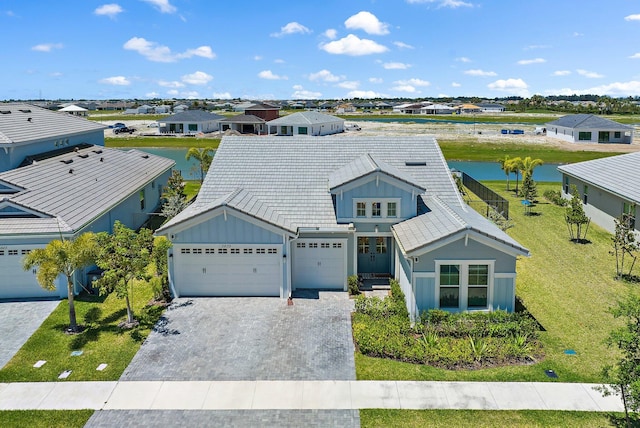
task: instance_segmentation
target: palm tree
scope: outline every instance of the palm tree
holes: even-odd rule
[[[203,182],[205,175],[209,168],[212,162],[214,153],[215,152],[213,148],[202,148],[200,149],[192,147],[187,151],[186,156],[186,160],[190,160],[192,158],[196,159],[199,163],[201,184]]]
[[[520,157],[516,157],[508,160],[508,165],[510,172],[515,173],[516,175],[516,190],[515,188],[516,195],[518,194],[519,174],[521,170],[522,172],[523,166],[523,162],[521,158]]]
[[[37,267],[36,279],[43,289],[54,291],[56,287],[55,282],[59,275],[64,275],[67,280],[67,293],[70,325],[68,330],[74,333],[78,332],[74,302],[73,275],[77,270],[90,265],[94,260],[97,248],[94,234],[89,232],[83,234],[72,240],[52,240],[43,248],[35,249],[25,256],[22,267],[27,270]]]
[[[501,158],[497,160],[499,162],[501,169],[505,172],[507,183],[507,191],[509,191],[509,176],[511,172],[513,172],[509,163],[510,158],[509,155],[505,155],[504,158]]]
[[[523,159],[522,160],[522,167],[521,169],[523,177],[523,179],[525,175],[533,175],[533,172],[534,168],[538,166],[543,164],[543,161],[540,159],[532,159],[532,158],[528,156]]]

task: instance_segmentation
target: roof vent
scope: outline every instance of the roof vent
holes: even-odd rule
[[[93,150],[93,152],[97,154],[101,154],[102,152],[102,150]]]
[[[100,162],[104,162],[104,158],[102,156],[100,159]]]
[[[0,110],[0,114],[11,114],[11,111],[9,110]]]
[[[73,174],[74,169],[73,171],[73,169],[69,169],[69,174]]]
[[[407,166],[426,166],[426,161],[406,161],[405,164]]]
[[[85,153],[86,154],[79,154],[78,156],[81,158],[85,159],[89,157],[89,155]]]
[[[30,116],[27,120],[28,122],[32,122],[32,118]]]
[[[148,159],[149,157],[150,156],[146,154],[141,156],[141,157],[145,159]]]
[[[25,113],[31,113],[31,110],[29,109],[19,109],[20,112]]]
[[[71,164],[73,161],[73,159],[66,159],[59,161],[63,163],[66,164]]]

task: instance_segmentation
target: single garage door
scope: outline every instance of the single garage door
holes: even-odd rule
[[[299,239],[292,246],[293,259],[292,272],[292,288],[333,289],[345,290],[347,261],[346,247],[347,239]]]
[[[40,287],[36,279],[35,270],[24,271],[22,267],[22,261],[25,255],[35,247],[31,246],[0,246],[0,299],[30,298],[53,297],[59,297],[57,291],[48,291]]]
[[[176,245],[173,252],[174,264],[174,285],[179,296],[279,296],[282,283],[282,245]]]

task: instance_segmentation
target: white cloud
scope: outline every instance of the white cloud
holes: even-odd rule
[[[190,99],[197,99],[201,98],[198,91],[186,91],[180,93],[181,98]]]
[[[168,14],[174,13],[178,10],[177,9],[176,7],[170,4],[169,0],[142,0],[144,1],[151,4],[152,5],[162,13],[170,13]]]
[[[383,63],[383,68],[388,70],[397,69],[404,70],[410,68],[411,66],[412,65],[408,64],[397,62],[392,62],[388,63]]]
[[[308,34],[312,31],[303,25],[296,22],[291,22],[280,28],[280,32],[270,34],[271,37],[280,37],[293,34]]]
[[[331,40],[334,40],[337,36],[337,31],[334,29],[328,29],[322,34],[326,37]]]
[[[383,83],[383,79],[381,78],[372,77],[367,80],[371,83],[378,84],[379,84]]]
[[[403,42],[397,41],[392,43],[397,47],[401,49],[414,49],[414,46],[405,43]]]
[[[640,59],[640,52],[634,54],[628,57],[631,59]]]
[[[455,59],[455,60],[459,62],[467,63],[472,62],[470,61],[472,60],[467,57],[459,57]]]
[[[103,16],[107,16],[112,19],[116,17],[119,13],[123,12],[122,7],[117,4],[113,3],[111,4],[105,4],[99,7],[94,10],[94,14]]]
[[[263,59],[263,57],[259,55],[256,55],[252,58],[256,61],[259,61]]]
[[[336,85],[339,87],[344,89],[353,90],[357,89],[360,85],[360,81],[343,81]]]
[[[330,72],[329,70],[324,69],[315,73],[311,73],[308,78],[311,81],[315,81],[317,80],[327,82],[337,82],[341,80],[341,77],[335,75]]]
[[[32,47],[31,50],[41,52],[50,52],[55,49],[61,49],[63,48],[63,44],[59,43],[47,43],[45,44],[39,44]]]
[[[288,76],[282,76],[274,74],[271,70],[264,70],[260,72],[259,71],[258,76],[259,78],[269,80],[288,80]]]
[[[457,88],[463,86],[459,83],[457,82],[453,82],[452,81],[451,86]]]
[[[213,76],[201,71],[196,71],[196,72],[182,76],[182,81],[188,84],[197,85],[205,85],[213,79]]]
[[[473,4],[459,0],[407,0],[408,3],[413,4],[423,4],[428,3],[426,4],[436,3],[438,8],[446,7],[455,9],[461,7],[473,7]]]
[[[393,82],[396,85],[402,86],[407,85],[423,87],[429,86],[432,84],[428,81],[427,81],[420,79],[414,78],[410,78],[412,79],[404,80],[400,80]]]
[[[640,81],[629,81],[627,82],[615,82],[590,88],[580,89],[571,88],[553,89],[545,91],[545,93],[555,95],[589,94],[601,95],[618,96],[622,97],[631,96],[640,96]]]
[[[177,96],[179,93],[179,91],[175,89],[172,89],[167,91],[167,94],[173,96]]]
[[[532,59],[519,60],[519,61],[516,63],[520,65],[524,65],[537,64],[544,63],[547,61],[543,58],[536,58]]]
[[[293,87],[294,91],[291,96],[294,99],[318,99],[323,95],[321,94],[323,93],[306,90],[300,85],[294,85]]]
[[[275,58],[274,63],[278,64],[282,64],[286,62],[282,59],[276,59]]]
[[[479,69],[472,69],[464,71],[464,74],[472,76],[488,77],[492,77],[497,76],[497,73],[496,73],[492,71],[486,71]]]
[[[149,60],[156,62],[174,62],[178,60],[197,56],[209,59],[215,58],[215,55],[209,46],[203,46],[193,49],[189,49],[183,53],[176,54],[172,53],[169,47],[138,37],[133,37],[126,42],[122,47],[126,50],[131,50],[137,52]]]
[[[580,75],[589,78],[601,78],[605,76],[595,72],[589,71],[582,69],[577,69],[576,72]]]
[[[558,71],[554,71],[553,76],[566,76],[571,74],[571,71],[567,70],[556,70]]]
[[[320,48],[328,53],[333,54],[355,56],[360,56],[381,53],[388,51],[388,48],[373,41],[368,39],[361,39],[353,34],[349,34],[344,38],[320,45]]]
[[[145,97],[150,98],[159,98],[160,96],[160,94],[154,91],[145,94]]]
[[[526,47],[525,46],[524,50],[544,49],[550,48],[552,46],[548,45],[530,45]]]
[[[229,92],[215,93],[214,91],[213,96],[213,98],[218,99],[231,99],[232,97],[230,93]]]
[[[181,82],[177,81],[167,81],[161,80],[157,82],[159,86],[163,87],[172,88],[178,88],[186,86]]]
[[[61,72],[53,72],[49,74],[51,77],[58,78],[63,76],[63,73]]]
[[[417,93],[419,93],[415,87],[410,85],[397,85],[391,88],[391,89],[398,92]]]
[[[377,93],[374,91],[370,91],[356,90],[348,93],[347,96],[349,98],[378,98],[383,97],[383,94]]]
[[[520,78],[516,79],[510,78],[508,79],[500,79],[487,85],[488,88],[497,91],[506,92],[517,95],[524,96],[528,96],[528,85]]]
[[[380,35],[384,35],[389,33],[388,24],[380,22],[377,17],[368,11],[362,11],[348,18],[344,23],[347,29],[356,30],[364,30],[367,34]]]
[[[631,14],[633,15],[629,15],[624,18],[625,21],[640,21],[640,14]]]
[[[99,79],[99,83],[118,86],[126,86],[131,84],[130,80],[123,76],[114,76],[112,77],[104,78],[100,80]]]
[[[580,37],[584,36],[584,33],[576,32],[574,32],[573,35],[575,37]]]

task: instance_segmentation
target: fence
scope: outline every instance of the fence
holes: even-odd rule
[[[490,189],[468,175],[462,171],[462,179],[463,185],[480,198],[483,202],[487,204],[487,218],[488,216],[488,207],[491,206],[507,220],[509,219],[509,202],[505,199]]]

